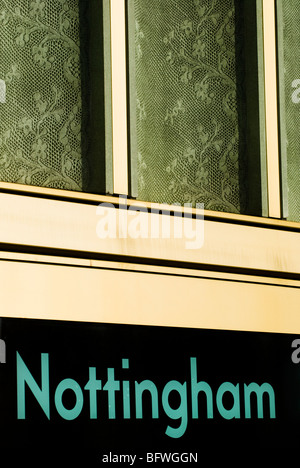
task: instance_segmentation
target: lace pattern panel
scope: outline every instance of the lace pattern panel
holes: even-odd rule
[[[136,87],[136,133],[138,188],[138,199],[169,203],[204,203],[205,209],[240,213],[245,211],[246,200],[244,148],[244,109],[245,101],[243,91],[243,34],[242,1],[225,0],[133,0],[135,21],[135,58],[134,71]]]
[[[283,77],[284,83],[284,92],[282,96],[281,108],[285,118],[283,122],[284,128],[284,136],[281,143],[285,145],[285,149],[287,160],[287,189],[288,219],[300,222],[300,137],[299,133],[300,123],[300,89],[299,52],[300,30],[299,31],[300,9],[300,3],[296,0],[280,0],[280,5],[282,16],[282,24],[278,26],[283,28],[283,43],[278,46],[282,47],[283,55],[283,67],[284,73]]]
[[[88,36],[86,32],[86,8],[88,2],[76,0],[0,0],[0,36],[1,40],[0,59],[0,83],[6,83],[6,103],[0,102],[0,180],[9,182],[80,191],[88,188],[90,168],[87,157],[89,97],[88,82]]]

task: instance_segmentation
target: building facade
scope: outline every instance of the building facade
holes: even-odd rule
[[[171,328],[222,331],[293,335],[300,334],[299,305],[300,294],[299,193],[298,109],[300,80],[296,59],[298,2],[283,0],[218,0],[124,0],[10,1],[0,0],[1,41],[3,45],[0,55],[0,161],[1,317],[7,318]],[[155,343],[155,329],[150,328]]]

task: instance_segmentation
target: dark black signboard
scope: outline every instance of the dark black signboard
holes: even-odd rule
[[[300,435],[300,337],[286,334],[263,333],[68,322],[3,318],[0,322],[0,386],[1,454],[9,457],[12,465],[16,461],[30,462],[44,466],[49,459],[57,466],[140,466],[168,463],[199,465],[209,456],[210,463],[221,453],[225,462],[238,450],[245,454],[280,453],[297,446]]]

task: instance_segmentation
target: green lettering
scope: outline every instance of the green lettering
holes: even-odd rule
[[[207,418],[213,418],[213,397],[212,390],[209,384],[203,381],[197,383],[197,362],[196,358],[190,358],[191,372],[191,382],[192,404],[192,418],[197,420],[198,416],[198,396],[199,392],[203,392],[206,394],[207,406]]]
[[[18,419],[26,419],[25,410],[25,382],[32,392],[48,419],[50,419],[49,383],[49,357],[48,353],[41,353],[41,388],[39,387],[19,353],[17,351],[17,415]]]
[[[152,400],[152,418],[158,418],[158,393],[156,385],[151,381],[149,380],[145,380],[140,383],[136,382],[135,383],[136,406],[136,418],[140,418],[139,419],[143,418],[142,397],[143,392],[146,390],[150,392]]]
[[[245,409],[245,418],[251,418],[251,406],[250,397],[251,393],[255,393],[257,398],[257,412],[258,418],[263,418],[263,394],[266,393],[268,394],[269,398],[270,418],[276,418],[275,401],[275,396],[274,391],[271,385],[267,383],[265,383],[260,386],[256,383],[251,383],[248,385],[244,384]]]
[[[120,390],[120,385],[119,381],[116,381],[114,377],[114,368],[108,368],[107,371],[107,381],[103,389],[107,391],[108,393],[108,405],[109,411],[108,409],[110,419],[115,419],[116,417],[115,402],[115,392]]]
[[[187,427],[187,400],[186,381],[183,385],[177,381],[173,380],[168,382],[165,386],[163,390],[162,397],[162,402],[165,413],[172,419],[181,419],[181,425],[177,428],[173,428],[168,426],[165,433],[170,437],[174,438],[178,438],[182,436],[185,432]],[[169,401],[169,396],[172,391],[176,391],[180,396],[180,402],[179,407],[175,409],[170,406]]]
[[[56,408],[61,417],[67,420],[73,420],[77,418],[82,411],[83,403],[83,394],[80,386],[75,380],[71,379],[65,379],[60,382],[56,389],[55,396],[55,402]],[[70,409],[66,409],[62,401],[62,396],[64,392],[69,389],[75,393],[76,398],[76,402],[74,408]]]
[[[89,380],[85,386],[84,389],[89,391],[90,397],[90,419],[97,419],[97,390],[101,390],[102,388],[102,381],[96,379],[96,368],[94,367],[90,367],[89,370]]]
[[[239,383],[235,386],[229,382],[224,382],[219,388],[217,394],[216,399],[218,410],[222,417],[226,419],[240,418],[240,406],[239,387]],[[232,408],[228,409],[224,408],[223,403],[223,397],[226,392],[230,392],[232,394],[234,402]]]

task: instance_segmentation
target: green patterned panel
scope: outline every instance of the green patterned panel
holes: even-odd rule
[[[277,7],[278,29],[279,92],[280,100],[280,123],[281,145],[282,173],[282,182],[284,210],[284,216],[290,220],[300,222],[300,136],[299,132],[300,124],[300,53],[299,49],[300,37],[300,31],[299,27],[300,17],[300,3],[296,0],[277,0]]]
[[[5,90],[5,97],[0,104],[0,180],[23,184],[80,191],[104,191],[105,150],[104,143],[103,67],[102,26],[101,21],[102,7],[100,1],[68,0],[0,0],[0,82]],[[99,135],[91,134],[95,128]],[[99,78],[95,87],[95,76]],[[99,63],[95,63],[95,55]]]
[[[238,213],[247,212],[247,177],[246,144],[247,132],[244,49],[244,1],[222,0],[131,0],[129,12],[129,30],[131,58],[130,70],[131,84],[131,130],[132,158],[136,160],[136,172],[133,165],[136,195],[141,200],[170,203],[204,203],[205,209]],[[256,34],[250,39],[256,47]]]

